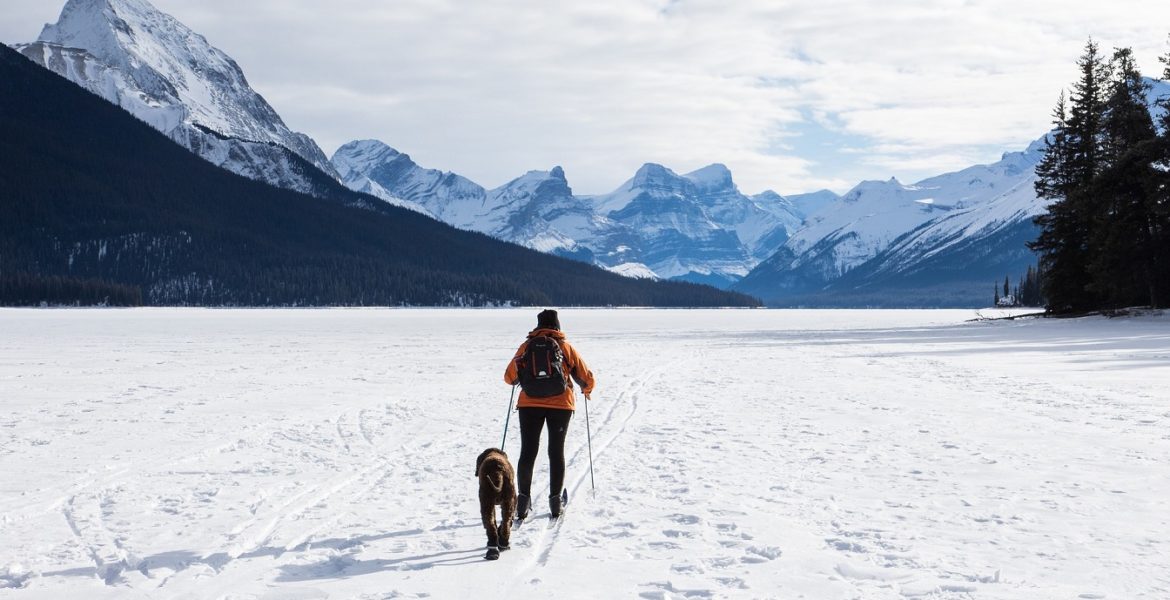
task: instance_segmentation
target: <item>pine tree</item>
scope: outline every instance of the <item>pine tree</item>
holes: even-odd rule
[[[1113,73],[1102,123],[1103,138],[1101,161],[1103,167],[1088,192],[1094,201],[1089,241],[1091,289],[1108,306],[1117,307],[1145,303],[1157,304],[1157,295],[1153,286],[1155,247],[1150,199],[1151,181],[1157,177],[1153,165],[1156,132],[1149,111],[1146,97],[1150,87],[1138,70],[1131,49],[1117,49],[1112,57]]]
[[[1042,306],[1044,302],[1041,290],[1040,273],[1038,269],[1029,265],[1019,287],[1018,304],[1025,306]]]
[[[1054,112],[1054,130],[1046,139],[1046,155],[1036,168],[1038,179],[1034,187],[1040,197],[1051,201],[1047,213],[1036,218],[1035,222],[1042,229],[1038,238],[1028,247],[1040,253],[1041,267],[1046,274],[1044,294],[1051,312],[1064,313],[1094,309],[1100,302],[1090,285],[1089,262],[1089,240],[1095,215],[1099,212],[1096,199],[1090,192],[1090,186],[1102,168],[1102,155],[1105,84],[1108,78],[1108,69],[1100,55],[1096,43],[1090,40],[1077,64],[1081,74],[1071,93],[1071,106],[1067,106],[1063,93]]]
[[[1045,137],[1045,153],[1035,169],[1038,178],[1034,185],[1037,194],[1042,198],[1053,200],[1063,200],[1072,188],[1071,177],[1067,166],[1070,161],[1070,145],[1068,140],[1067,105],[1065,93],[1062,91],[1053,112],[1053,121],[1054,129]]]
[[[1073,310],[1072,298],[1078,295],[1078,285],[1084,278],[1081,274],[1081,257],[1078,246],[1073,240],[1076,228],[1075,215],[1070,198],[1076,189],[1071,168],[1072,158],[1072,145],[1067,117],[1066,95],[1062,92],[1054,112],[1054,129],[1045,139],[1045,155],[1036,167],[1037,180],[1034,185],[1038,197],[1050,201],[1047,212],[1035,217],[1034,222],[1041,229],[1037,239],[1028,244],[1029,249],[1038,252],[1041,266],[1057,275],[1048,280],[1045,295],[1052,299],[1047,306],[1051,312],[1067,312]]]
[[[1155,307],[1164,307],[1170,304],[1170,95],[1155,99],[1162,111],[1158,123],[1159,134],[1151,151],[1154,168],[1154,172],[1147,198],[1148,206],[1147,210],[1150,217],[1150,235],[1153,254],[1150,265],[1153,272],[1150,283],[1151,295],[1151,305]],[[1170,80],[1170,51],[1159,60],[1166,66],[1162,75],[1164,80]]]

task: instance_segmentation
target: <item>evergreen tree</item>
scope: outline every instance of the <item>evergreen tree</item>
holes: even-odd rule
[[[1039,197],[1051,200],[1063,200],[1072,188],[1072,179],[1067,166],[1070,161],[1070,145],[1068,140],[1067,105],[1065,93],[1062,91],[1053,112],[1053,121],[1054,129],[1045,137],[1045,153],[1035,169],[1038,177],[1034,187]]]
[[[1042,292],[1041,273],[1039,269],[1030,265],[1025,273],[1023,285],[1021,285],[1019,301],[1021,305],[1028,306],[1041,306],[1045,304]]]
[[[1099,52],[1096,43],[1090,40],[1078,62],[1080,77],[1074,87],[1067,108],[1063,93],[1054,112],[1054,130],[1046,139],[1046,155],[1036,168],[1038,179],[1034,187],[1040,197],[1051,201],[1047,213],[1036,218],[1036,224],[1042,229],[1038,238],[1028,247],[1040,253],[1041,267],[1046,273],[1044,294],[1048,301],[1048,311],[1061,313],[1093,309],[1100,303],[1090,284],[1089,263],[1089,242],[1092,225],[1099,210],[1096,199],[1089,191],[1094,179],[1102,169],[1103,122],[1108,69]]]
[[[1150,235],[1153,254],[1150,265],[1153,272],[1150,284],[1152,295],[1151,306],[1164,307],[1170,304],[1170,95],[1155,99],[1158,106],[1162,109],[1158,123],[1159,135],[1152,146],[1153,176],[1150,182],[1147,198],[1150,221]],[[1170,51],[1159,60],[1166,66],[1162,75],[1164,80],[1170,80]]]
[[[1115,51],[1112,61],[1113,73],[1102,123],[1102,169],[1089,189],[1093,209],[1089,242],[1091,290],[1108,306],[1117,307],[1144,303],[1157,304],[1157,295],[1153,285],[1155,248],[1151,195],[1151,182],[1156,176],[1153,165],[1156,133],[1147,102],[1149,86],[1138,69],[1131,50],[1124,48]]]

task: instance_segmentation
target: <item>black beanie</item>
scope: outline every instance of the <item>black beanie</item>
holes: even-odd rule
[[[546,309],[539,313],[537,319],[537,329],[549,329],[560,330],[560,325],[557,311],[550,309]]]

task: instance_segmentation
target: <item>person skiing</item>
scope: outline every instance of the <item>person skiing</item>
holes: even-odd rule
[[[569,423],[575,411],[575,399],[572,381],[577,382],[587,402],[594,387],[594,376],[581,356],[564,337],[556,310],[547,309],[537,314],[537,327],[529,333],[506,368],[503,380],[510,385],[520,384],[522,389],[517,404],[521,434],[521,451],[518,464],[518,489],[516,518],[525,519],[531,506],[530,497],[534,463],[539,450],[542,429],[547,424],[549,432],[548,454],[550,471],[549,513],[555,518],[561,515],[565,467],[564,445]]]

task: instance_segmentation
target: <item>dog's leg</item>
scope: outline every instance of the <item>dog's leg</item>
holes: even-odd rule
[[[481,493],[480,498],[482,520],[488,540],[487,544],[488,551],[484,558],[491,560],[498,558],[499,554],[499,538],[496,520],[496,512],[495,507],[494,498]]]
[[[480,497],[482,522],[488,538],[488,546],[498,546],[498,537],[495,505],[492,498]]]
[[[510,548],[510,535],[513,522],[516,512],[516,493],[513,485],[505,485],[505,499],[501,507],[502,519],[498,527],[498,536],[500,548],[505,550]]]

